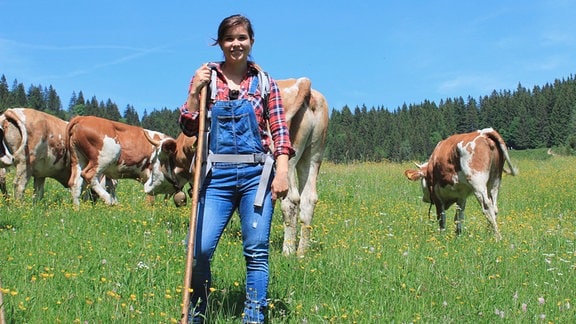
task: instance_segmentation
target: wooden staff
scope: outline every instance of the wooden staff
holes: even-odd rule
[[[2,285],[0,280],[0,324],[6,324],[6,322],[4,314],[4,302],[3,300]]]
[[[199,115],[199,129],[197,141],[196,155],[195,159],[194,176],[192,199],[192,207],[190,215],[189,231],[188,235],[187,250],[186,267],[184,281],[183,293],[182,314],[181,323],[186,324],[188,320],[190,301],[190,292],[191,288],[195,238],[196,234],[199,191],[202,184],[200,182],[202,178],[202,164],[204,159],[206,124],[206,117],[207,87],[205,86],[201,89]]]

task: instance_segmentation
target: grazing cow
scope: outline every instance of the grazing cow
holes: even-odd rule
[[[415,170],[406,170],[404,173],[407,178],[414,181],[421,179],[423,194],[423,201],[435,205],[441,231],[445,229],[446,211],[452,204],[457,203],[455,219],[457,235],[461,234],[467,197],[473,193],[479,202],[487,221],[491,225],[497,240],[501,240],[501,235],[498,229],[496,217],[498,212],[497,203],[498,194],[505,162],[509,165],[511,175],[516,175],[517,171],[511,163],[505,143],[500,134],[491,128],[486,128],[475,132],[453,135],[438,143],[428,161]]]
[[[296,152],[294,157],[289,160],[289,190],[287,195],[281,202],[284,221],[284,231],[283,254],[288,255],[296,252],[300,257],[304,255],[310,243],[311,224],[315,206],[318,200],[316,182],[322,160],[325,145],[328,123],[328,106],[323,94],[311,88],[311,81],[306,78],[296,79],[278,80],[289,129],[291,141]],[[175,165],[175,173],[180,177],[186,178],[177,182],[180,188],[193,179],[189,170],[195,151],[192,147],[196,141],[195,137],[189,138],[181,133],[176,141],[165,141],[161,150],[168,155],[162,155]],[[298,215],[301,223],[300,240],[296,250]]]
[[[178,189],[174,186],[173,170],[160,170],[164,167],[170,167],[171,164],[161,165],[159,157],[160,149],[154,144],[173,139],[164,134],[119,122],[92,116],[77,116],[70,121],[66,130],[70,154],[70,163],[71,175],[68,183],[70,187],[74,204],[78,206],[82,187],[84,181],[91,186],[92,190],[107,204],[112,205],[117,203],[116,197],[107,192],[99,179],[103,175],[111,179],[135,179],[144,184],[145,194],[152,195],[161,193],[172,194]]]
[[[5,111],[0,117],[0,167],[15,166],[16,172],[14,179],[14,194],[16,199],[22,199],[25,188],[31,177],[34,177],[34,193],[35,199],[42,199],[44,192],[45,177],[53,178],[67,188],[70,175],[70,170],[67,163],[66,152],[65,134],[67,122],[49,114],[34,109],[20,108],[13,108]]]

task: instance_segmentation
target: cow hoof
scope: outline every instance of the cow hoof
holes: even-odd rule
[[[185,206],[187,202],[187,198],[185,193],[183,191],[179,191],[173,195],[173,200],[177,208],[178,207]]]

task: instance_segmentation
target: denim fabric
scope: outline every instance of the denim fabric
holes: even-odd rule
[[[254,201],[263,165],[245,165],[218,166],[212,169],[212,174],[207,179],[199,198],[194,263],[192,281],[193,294],[191,300],[191,307],[196,306],[194,311],[202,314],[206,312],[207,299],[212,278],[210,264],[212,257],[223,232],[237,207],[239,212],[242,233],[243,251],[246,262],[246,299],[244,312],[248,322],[262,322],[264,318],[264,311],[267,305],[267,292],[269,277],[268,269],[269,239],[273,210],[270,190],[268,190],[262,207],[254,207]]]
[[[214,164],[205,180],[199,194],[197,223],[192,281],[191,314],[206,314],[207,300],[212,279],[210,265],[212,257],[225,228],[236,210],[239,212],[243,245],[243,252],[246,263],[246,297],[243,322],[264,323],[264,312],[267,305],[269,239],[273,209],[271,197],[270,184],[273,174],[270,178],[262,207],[253,206],[263,168],[263,164],[220,163]],[[232,154],[263,153],[263,148],[253,106],[249,98],[230,101],[218,101],[211,108],[211,125],[209,145],[211,153],[220,154]],[[256,87],[252,85],[250,91],[255,91]]]

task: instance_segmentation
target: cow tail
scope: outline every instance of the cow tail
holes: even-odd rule
[[[16,124],[19,131],[21,135],[22,139],[20,147],[13,153],[13,156],[21,156],[27,145],[28,138],[27,135],[27,130],[25,125],[19,117],[17,113],[12,109],[7,109],[4,113],[5,116],[10,120]]]
[[[509,173],[513,176],[517,175],[518,171],[516,167],[514,167],[509,156],[507,147],[503,139],[498,132],[494,131],[486,134],[486,135],[496,143],[500,151],[503,155],[507,164],[510,169]]]
[[[69,165],[72,159],[71,156],[72,155],[74,150],[71,147],[71,135],[72,129],[76,124],[76,118],[72,118],[69,122],[66,127],[65,140],[65,148],[67,152],[67,153],[64,154],[64,162]],[[67,160],[70,159],[70,161]]]

